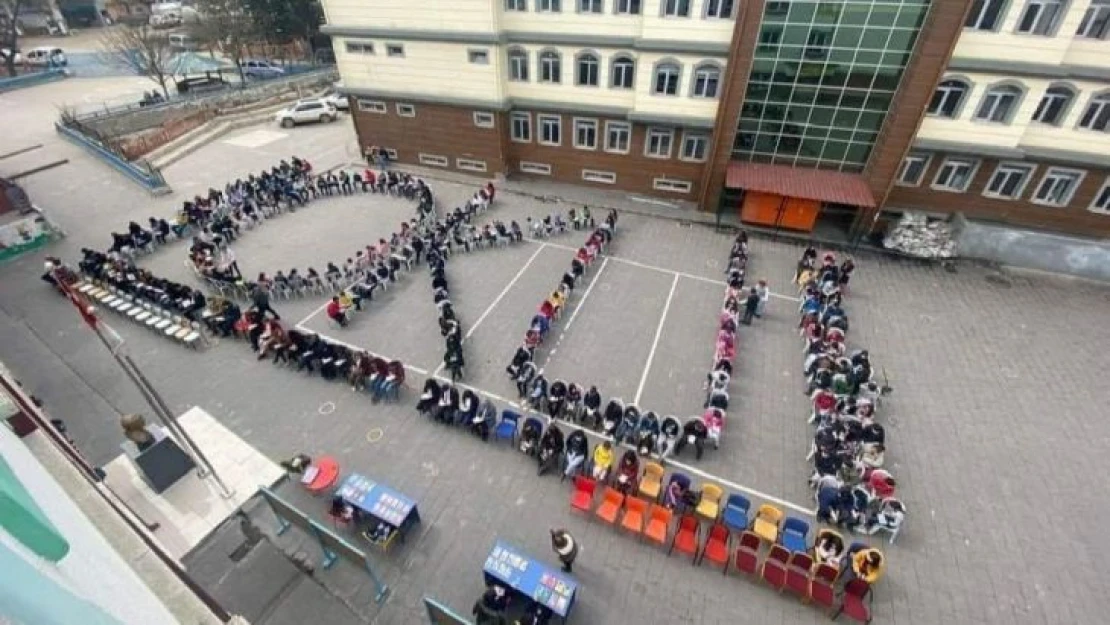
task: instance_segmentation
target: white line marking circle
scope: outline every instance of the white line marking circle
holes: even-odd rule
[[[317,412],[322,415],[327,415],[332,413],[336,410],[336,406],[334,402],[329,401],[322,403]]]

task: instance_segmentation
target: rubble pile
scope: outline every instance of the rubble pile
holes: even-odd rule
[[[952,231],[949,223],[941,220],[931,219],[926,215],[921,213],[906,212],[895,226],[889,230],[883,241],[883,246],[912,256],[924,258],[952,258],[956,256],[956,243],[952,238]]]

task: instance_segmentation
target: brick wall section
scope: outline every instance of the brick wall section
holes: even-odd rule
[[[1002,222],[1013,225],[1090,237],[1110,237],[1110,216],[1091,212],[1087,209],[1106,180],[1110,170],[1088,170],[1068,207],[1054,207],[1035,204],[1029,201],[1050,164],[1036,163],[1037,169],[1023,191],[1021,199],[1007,200],[984,197],[982,193],[998,164],[998,159],[983,159],[967,191],[962,194],[932,189],[930,185],[947,154],[934,153],[919,186],[913,187],[894,185],[888,197],[887,206],[890,210],[915,209],[937,213],[963,212],[969,219]]]

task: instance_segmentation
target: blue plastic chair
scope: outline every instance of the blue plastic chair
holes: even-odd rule
[[[749,516],[751,504],[747,498],[738,494],[730,494],[726,501],[726,504],[722,518],[723,523],[732,530],[740,532],[746,530],[749,524]]]
[[[808,549],[808,533],[810,529],[809,524],[804,520],[794,517],[787,517],[784,521],[780,537],[780,541],[784,547],[793,552],[806,552]]]
[[[506,409],[502,413],[501,418],[494,431],[494,440],[505,438],[514,441],[516,436],[521,415],[520,414]]]

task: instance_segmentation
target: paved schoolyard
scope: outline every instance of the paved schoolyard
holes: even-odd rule
[[[883,416],[888,427],[889,461],[910,514],[897,546],[884,546],[890,568],[875,592],[875,622],[936,623],[1098,623],[1106,606],[1099,583],[1110,571],[1099,550],[1110,498],[1101,480],[1110,428],[1096,409],[1109,397],[1100,384],[1106,368],[1108,290],[1078,282],[1014,276],[1009,287],[986,280],[987,270],[961,264],[959,273],[864,255],[846,307],[852,319],[851,345],[867,346],[896,389]],[[495,536],[514,541],[536,556],[549,557],[546,527],[566,525],[584,545],[576,573],[583,585],[577,622],[822,622],[821,613],[751,582],[689,565],[567,511],[567,485],[534,475],[534,466],[516,453],[422,421],[411,408],[412,391],[401,405],[376,406],[342,386],[255,361],[244,344],[228,340],[203,353],[189,352],[110,317],[174,411],[200,405],[275,460],[298,450],[335,454],[347,468],[378,478],[419,500],[425,522],[415,538],[392,556],[375,558],[395,593],[380,611],[372,609],[366,584],[352,571],[321,573],[321,579],[379,623],[417,623],[420,597],[430,593],[464,613],[481,589],[480,566]],[[609,263],[593,265],[552,334],[555,341],[570,324],[547,366],[548,373],[599,385],[603,395],[635,396],[644,381],[640,407],[687,416],[698,411],[723,285],[718,283],[730,236],[699,227],[623,213]],[[62,301],[38,282],[41,254],[0,266],[0,356],[69,428],[96,463],[117,454],[117,414],[146,408]],[[808,508],[806,400],[800,392],[800,350],[792,301],[774,299],[767,318],[742,330],[730,420],[722,449],[697,462],[681,458],[699,472]],[[325,167],[350,160],[349,128],[300,128],[252,148],[222,140],[177,163],[165,173],[178,194],[153,201],[61,144],[47,146],[74,158],[59,177],[31,177],[26,184],[72,236],[48,251],[72,257],[81,245],[104,246],[109,230],[151,214],[167,214],[183,197],[296,152]],[[502,371],[536,306],[565,271],[580,232],[549,241],[458,256],[447,265],[452,295],[466,331],[467,382],[508,398],[513,390]],[[246,272],[336,263],[389,231],[412,212],[407,202],[358,196],[324,201],[267,223],[234,245]],[[425,271],[409,274],[345,330],[330,329],[317,315],[306,324],[429,371],[437,366],[442,348]],[[784,292],[800,246],[756,238],[752,243],[751,278],[766,276],[775,291]],[[143,262],[160,275],[188,280],[183,244],[175,244]],[[541,214],[557,206],[503,193],[489,219]],[[323,298],[275,302],[284,318],[299,320],[318,310]],[[468,196],[474,186],[432,182],[444,206]],[[366,437],[373,427],[383,431],[376,443]]]

